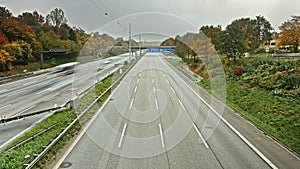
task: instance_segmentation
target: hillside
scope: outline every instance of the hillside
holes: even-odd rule
[[[245,58],[234,61],[224,61],[224,67],[226,71],[226,80],[227,96],[226,100],[227,104],[238,111],[243,116],[248,119],[297,153],[300,154],[300,59],[296,60],[292,59],[287,60],[259,58]],[[210,79],[207,79],[199,83],[207,89],[210,90]],[[204,74],[205,70],[201,71],[196,67],[199,74]]]

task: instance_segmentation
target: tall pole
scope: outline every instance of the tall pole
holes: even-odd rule
[[[140,45],[141,41],[141,35],[139,33],[139,53],[141,58],[141,43]]]
[[[40,54],[40,69],[44,69],[44,61],[43,57],[44,55],[43,51],[41,51]]]
[[[131,60],[131,24],[129,21],[129,56]]]

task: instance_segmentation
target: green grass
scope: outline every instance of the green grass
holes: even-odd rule
[[[226,68],[226,104],[233,108],[244,117],[253,123],[267,133],[278,140],[284,145],[295,152],[300,156],[300,74],[300,59],[276,59],[266,58],[265,55],[256,55],[256,57],[238,59],[235,61],[230,60],[225,62],[225,57],[221,57],[224,63],[226,63],[223,68]],[[198,84],[206,89],[210,93],[212,93],[211,83],[210,79],[200,81]],[[243,74],[239,77],[234,75],[234,70],[241,66],[243,67]],[[171,59],[166,59],[177,68],[181,69],[183,63],[176,62]],[[215,91],[215,97],[219,97]],[[275,94],[279,91],[279,94]]]
[[[258,88],[246,88],[236,83],[232,82],[228,82],[227,85],[227,99],[226,97],[227,104],[236,110],[245,117],[251,121],[262,129],[267,133],[274,137],[285,145],[290,148],[297,153],[300,154],[300,118],[299,114],[300,106],[300,101],[299,99],[274,96],[271,92]]]
[[[32,136],[38,132],[58,122],[60,122],[58,124],[47,132],[38,137],[35,138],[26,143],[21,146],[14,149],[6,153],[5,151],[1,152],[0,161],[0,168],[10,169],[11,168],[18,169],[18,168],[22,169],[24,164],[28,163],[28,159],[23,158],[27,155],[30,155],[30,159],[33,159],[33,155],[39,153],[43,150],[43,146],[47,145],[50,143],[51,139],[55,138],[57,134],[61,132],[64,127],[75,118],[75,115],[73,114],[74,110],[68,110],[64,111],[58,112],[53,115],[41,123],[32,130],[27,133],[22,137],[16,140],[12,145],[14,145]]]
[[[288,147],[299,155],[300,155],[300,96],[299,88],[300,72],[300,60],[294,59],[285,60],[261,58],[247,58],[236,61],[235,63],[231,62],[227,64],[226,81],[226,88],[227,93],[226,104],[233,108],[244,117],[278,140],[283,144]],[[208,91],[211,92],[210,80],[204,80],[198,84],[202,86]],[[244,70],[242,76],[235,76],[234,71],[238,66],[243,66]],[[279,94],[276,92],[280,91]]]

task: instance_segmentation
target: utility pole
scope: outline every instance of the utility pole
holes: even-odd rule
[[[141,41],[141,35],[139,33],[139,53],[141,58],[141,43],[140,45]]]
[[[130,61],[132,59],[131,56],[131,24],[129,21],[129,55]]]

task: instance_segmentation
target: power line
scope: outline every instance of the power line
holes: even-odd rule
[[[113,21],[116,19],[109,13],[108,12],[107,8],[105,6],[104,2],[102,0],[98,0],[102,5],[102,7],[101,7],[96,3],[92,0],[88,0],[96,7],[107,16]],[[118,21],[117,23],[119,26],[119,27],[124,29],[124,31],[126,31],[126,27],[123,25],[122,27],[121,25]]]
[[[107,11],[103,8],[102,8],[95,3],[94,1],[90,0],[89,1],[100,10],[105,13]]]
[[[112,18],[112,14],[111,16],[107,11],[106,7],[105,7],[103,2],[101,0],[100,2],[102,3],[103,7],[101,7],[93,1],[91,0],[89,0],[90,2],[100,10],[107,16],[113,20],[115,20],[113,16]]]
[[[104,2],[101,0],[98,1],[103,5],[103,7],[107,12],[107,7],[106,9]]]

